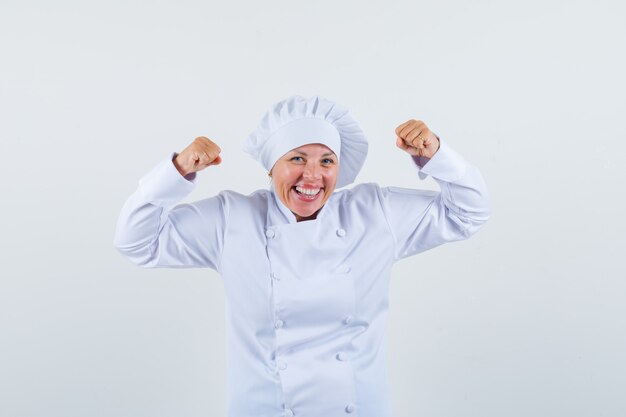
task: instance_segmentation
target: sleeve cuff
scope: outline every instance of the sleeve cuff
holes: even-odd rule
[[[448,182],[452,182],[457,180],[463,176],[467,167],[467,163],[463,157],[447,145],[446,141],[439,138],[440,146],[438,150],[433,157],[429,159],[421,157],[412,157],[419,170],[418,174],[420,179],[424,179],[429,175],[436,179]]]
[[[173,159],[177,154],[174,152],[164,159],[139,180],[139,190],[144,199],[148,202],[162,207],[173,206],[192,192],[196,185],[196,177],[195,172],[184,177],[177,170],[173,163]]]

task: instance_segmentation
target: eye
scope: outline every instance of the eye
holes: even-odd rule
[[[299,162],[301,162],[305,160],[300,156],[295,156],[291,158],[290,161]]]
[[[323,164],[328,165],[334,164],[336,162],[333,159],[329,158],[324,158],[322,161]]]

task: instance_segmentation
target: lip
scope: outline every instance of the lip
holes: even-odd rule
[[[321,197],[324,191],[324,187],[320,187],[320,190],[316,195],[312,196],[308,196],[300,193],[296,191],[295,186],[291,188],[291,191],[299,201],[304,201],[302,202],[310,203],[315,201]],[[304,188],[319,188],[317,187],[301,187]]]

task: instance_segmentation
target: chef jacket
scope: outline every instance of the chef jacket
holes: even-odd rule
[[[343,416],[388,417],[392,415],[388,389],[384,335],[389,303],[388,297],[390,270],[395,261],[447,242],[469,238],[488,218],[490,211],[486,188],[480,173],[442,140],[438,151],[423,167],[416,164],[421,177],[431,176],[439,183],[440,191],[428,191],[364,184],[334,192],[314,220],[297,222],[295,216],[280,200],[272,189],[259,190],[249,195],[228,191],[191,203],[177,204],[195,188],[196,179],[194,174],[184,178],[171,161],[177,153],[170,154],[139,181],[139,187],[124,204],[116,228],[115,247],[140,267],[208,267],[220,272],[225,289],[226,304],[229,383],[229,417],[339,417]]]

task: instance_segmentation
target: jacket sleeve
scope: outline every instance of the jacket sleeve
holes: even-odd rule
[[[222,251],[226,216],[223,194],[192,203],[175,205],[195,188],[195,173],[183,178],[172,162],[177,153],[173,153],[140,179],[138,189],[125,201],[117,222],[114,241],[115,248],[134,263],[142,267],[163,267],[180,268],[207,267],[218,270]]]
[[[465,161],[463,157],[449,147],[445,141],[440,140],[440,147],[436,154],[420,168],[419,176],[423,179],[428,175],[432,176],[440,187],[440,192],[392,187],[379,188],[379,195],[381,204],[395,242],[395,254],[396,260],[416,254],[444,243],[466,239],[476,232],[489,218],[491,210],[487,189],[483,179],[477,168]]]

